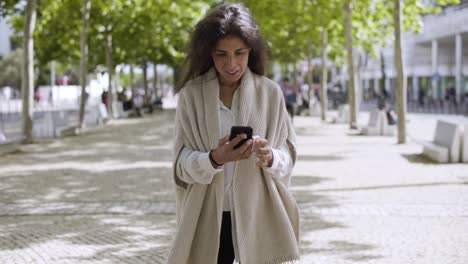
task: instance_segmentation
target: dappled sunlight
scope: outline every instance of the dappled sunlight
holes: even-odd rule
[[[0,177],[11,172],[36,171],[64,170],[70,169],[86,171],[94,173],[106,172],[113,171],[135,169],[162,168],[171,168],[172,164],[171,162],[146,161],[142,161],[130,163],[125,164],[123,161],[113,160],[115,161],[108,161],[92,163],[88,163],[84,164],[80,162],[66,162],[54,164],[46,163],[48,164],[39,164],[28,166],[29,167],[15,165],[5,166],[0,167]]]
[[[47,220],[37,217],[4,218],[4,222],[11,221],[8,230],[0,235],[0,239],[16,239],[17,243],[13,244],[0,243],[0,259],[7,259],[13,262],[23,263],[27,256],[41,260],[46,263],[80,263],[90,261],[102,263],[135,263],[145,256],[152,259],[157,263],[161,262],[167,251],[175,225],[170,220],[171,216],[110,216],[70,216],[66,217],[52,216]],[[33,254],[26,256],[22,250],[26,248]],[[0,229],[6,225],[0,225]]]
[[[0,240],[15,240],[15,244],[9,246],[0,244],[0,258],[21,262],[25,251],[32,248],[43,254],[32,255],[33,260],[41,259],[44,263],[84,263],[88,262],[111,263],[163,263],[173,237],[176,225],[174,188],[172,172],[173,123],[155,121],[156,117],[150,117],[138,125],[132,122],[116,123],[77,137],[65,138],[55,142],[29,146],[15,154],[2,156],[0,168],[0,207],[2,211],[0,219]],[[417,228],[422,217],[434,219],[438,216],[466,216],[466,205],[468,178],[465,164],[434,164],[421,162],[412,155],[417,155],[418,148],[411,143],[404,146],[396,145],[394,138],[360,137],[346,135],[347,127],[316,124],[317,119],[295,119],[298,130],[298,159],[294,168],[290,189],[300,208],[301,263],[371,263],[389,259],[388,242],[401,251],[397,240],[392,240],[395,231],[406,227],[406,219],[414,219],[414,224],[407,227],[407,232]],[[454,200],[445,190],[460,194]],[[455,227],[451,237],[459,233]],[[416,190],[418,195],[408,195]],[[73,250],[83,250],[83,255]],[[425,233],[422,229],[416,235]],[[312,126],[301,122],[311,122]]]
[[[53,159],[59,159],[69,157],[74,158],[78,157],[94,155],[97,154],[97,151],[93,149],[88,149],[84,150],[77,150],[61,151],[50,153],[39,152],[37,153],[30,153],[28,156],[39,159],[48,159],[46,160]]]

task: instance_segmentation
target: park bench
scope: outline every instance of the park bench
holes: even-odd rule
[[[95,105],[87,108],[86,111],[84,118],[84,122],[86,125],[87,126],[92,126],[99,125],[101,121],[100,119],[99,106],[100,105]]]
[[[395,135],[396,127],[397,127],[396,124],[394,124],[390,125],[389,122],[387,113],[385,111],[381,111],[383,112],[383,119],[382,126],[381,135],[386,136],[393,136]]]
[[[109,119],[109,118],[106,106],[102,103],[101,103],[98,105],[99,121],[100,119],[99,123],[106,123]]]
[[[396,125],[390,125],[388,120],[387,113],[383,110],[373,109],[370,113],[368,124],[361,129],[361,134],[366,135],[374,135],[391,136],[395,135]]]
[[[450,162],[454,163],[459,161],[460,155],[461,132],[458,124],[448,122],[442,120],[438,120],[436,126],[434,137],[433,141],[420,141],[423,146],[423,154],[433,160],[442,163],[446,163]]]
[[[336,117],[332,117],[332,118],[331,122],[334,123],[345,123],[345,124],[349,122],[349,115],[350,113],[349,108],[349,104],[343,104],[339,106],[338,110],[338,114]]]
[[[129,113],[129,111],[124,111],[123,108],[123,103],[119,101],[120,102],[113,102],[113,107],[114,117],[119,118],[124,118],[128,117]]]
[[[377,109],[373,109],[370,113],[368,124],[361,129],[361,134],[366,135],[381,135],[382,133],[382,123],[386,120],[384,111],[380,111]]]
[[[55,136],[55,131],[53,121],[52,113],[50,112],[38,112],[34,113],[41,116],[40,117],[37,121],[34,122],[33,127],[33,134],[34,138],[50,138]]]
[[[468,163],[468,124],[466,124],[462,126],[462,130],[461,145],[461,153],[460,161],[464,163]]]
[[[321,112],[320,101],[319,101],[314,97],[310,100],[309,107],[309,115],[312,116],[320,116],[321,114]]]

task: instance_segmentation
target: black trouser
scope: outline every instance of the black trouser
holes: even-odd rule
[[[234,261],[235,257],[233,245],[232,234],[231,221],[231,217],[230,212],[223,212],[222,223],[220,238],[220,242],[218,254],[218,259],[217,263],[220,264],[232,264]]]
[[[291,120],[293,119],[295,114],[294,111],[294,104],[290,103],[286,103],[286,108],[288,113],[289,113]]]

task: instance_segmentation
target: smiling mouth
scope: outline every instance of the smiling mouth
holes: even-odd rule
[[[238,73],[238,70],[232,71],[228,71],[226,70],[227,73],[231,75],[234,75]]]

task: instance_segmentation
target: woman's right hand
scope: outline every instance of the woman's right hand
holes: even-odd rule
[[[219,164],[224,164],[228,162],[241,160],[249,158],[253,151],[253,140],[251,139],[235,150],[234,148],[239,142],[247,137],[246,134],[239,134],[233,140],[229,141],[229,135],[222,138],[219,142],[217,148],[212,151],[212,156],[215,162]]]

